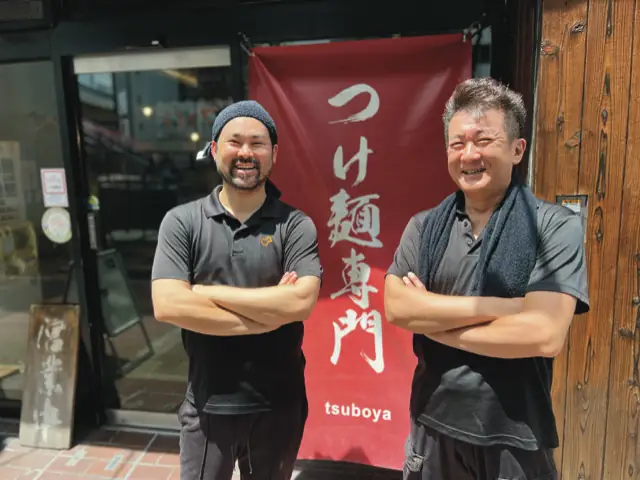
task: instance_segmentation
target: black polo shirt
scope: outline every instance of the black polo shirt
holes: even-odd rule
[[[558,439],[551,399],[553,359],[543,358],[502,359],[473,354],[438,343],[423,335],[414,335],[414,351],[419,361],[414,374],[411,396],[411,414],[413,418],[444,434],[466,442],[482,446],[501,444],[529,450],[558,447]],[[538,246],[536,262],[529,280],[527,291],[549,291],[569,294],[577,299],[576,313],[587,312],[589,307],[583,228],[579,217],[567,208],[539,200],[537,211]],[[450,295],[469,295],[477,267],[483,238],[474,238],[470,221],[465,212],[458,208],[455,225],[452,229],[444,256],[437,268],[432,289],[435,293]],[[405,230],[388,273],[400,277],[410,272],[420,273],[420,235],[427,210],[412,217]]]
[[[266,202],[245,223],[241,223],[221,205],[218,196],[222,187],[218,186],[209,196],[174,208],[167,213],[161,224],[151,279],[177,279],[200,285],[223,285],[252,288],[276,286],[286,271],[295,271],[299,276],[322,276],[316,229],[310,217],[280,200],[278,191],[273,186],[268,187]],[[220,337],[182,330],[183,342],[189,358],[189,382],[187,397],[203,412],[221,414],[238,414],[265,411],[285,406],[298,400],[305,395],[304,380],[305,359],[302,352],[303,322],[294,322],[264,334]]]

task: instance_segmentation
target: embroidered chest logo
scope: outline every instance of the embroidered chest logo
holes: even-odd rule
[[[269,235],[267,236],[263,236],[260,238],[260,242],[262,246],[262,247],[266,247],[270,244],[273,243],[273,240],[271,236]]]

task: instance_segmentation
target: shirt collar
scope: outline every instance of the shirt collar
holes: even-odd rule
[[[468,217],[465,208],[465,200],[463,192],[460,190],[456,190],[456,202],[455,206],[456,214],[463,217]],[[508,195],[512,188],[516,185],[517,181],[515,178],[509,186],[505,195],[503,199],[498,206],[498,208],[501,207]],[[536,210],[540,209],[539,208],[539,202],[536,202]]]
[[[465,209],[465,200],[463,192],[459,189],[456,193],[455,204],[456,215],[466,217],[467,215]]]
[[[268,179],[265,184],[266,196],[266,200],[257,212],[263,218],[267,217],[270,218],[278,217],[279,210],[281,191]],[[228,212],[221,203],[219,199],[219,194],[222,188],[221,184],[216,186],[212,192],[207,198],[204,204],[204,210],[207,217],[211,218],[226,215],[230,216]]]

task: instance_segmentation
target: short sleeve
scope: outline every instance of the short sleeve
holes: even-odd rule
[[[188,221],[185,220],[186,215],[178,209],[172,209],[164,217],[159,228],[158,241],[155,253],[152,269],[152,280],[163,279],[173,279],[191,282],[191,230]]]
[[[323,271],[319,257],[318,240],[317,230],[311,218],[297,211],[297,214],[293,215],[288,226],[283,248],[284,256],[284,271],[289,272],[296,272],[299,278],[306,276],[315,276],[321,279]]]
[[[587,313],[589,309],[588,285],[586,259],[584,244],[584,232],[580,217],[564,207],[553,206],[553,210],[546,211],[540,225],[540,237],[535,265],[530,277],[527,292],[540,291],[548,291],[569,294],[577,299],[576,314]]]
[[[394,255],[393,261],[387,272],[387,273],[401,278],[411,272],[419,276],[419,253],[420,239],[423,222],[427,212],[421,212],[410,219],[403,233],[399,244]]]

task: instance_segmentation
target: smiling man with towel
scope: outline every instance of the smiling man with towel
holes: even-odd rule
[[[549,480],[558,478],[552,452],[559,445],[551,399],[553,358],[561,351],[573,316],[589,310],[583,226],[580,217],[567,208],[539,200],[513,176],[513,167],[522,160],[527,144],[522,136],[526,113],[521,96],[493,79],[473,79],[460,83],[449,100],[443,116],[449,172],[459,189],[434,208],[417,214],[408,223],[385,281],[385,310],[390,323],[414,333],[413,349],[418,359],[411,390],[411,432],[406,446],[405,479],[436,480]]]

